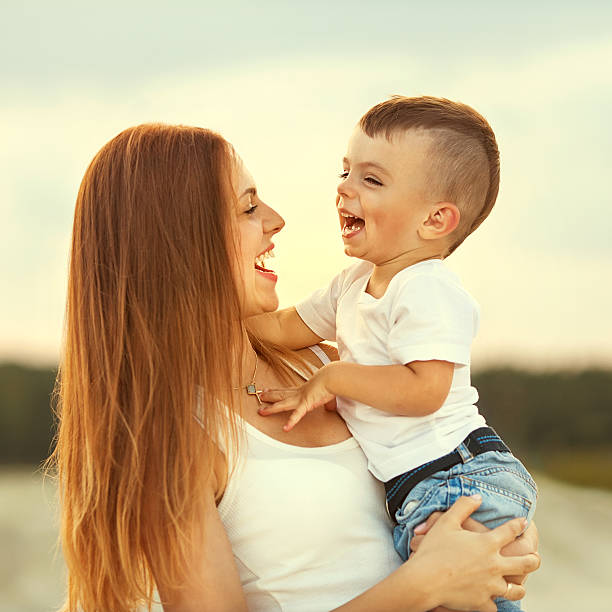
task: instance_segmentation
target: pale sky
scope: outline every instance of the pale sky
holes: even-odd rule
[[[3,289],[0,305],[0,358],[51,364],[57,361],[61,339],[68,253],[74,203],[83,172],[97,150],[123,128],[151,120],[215,128],[234,144],[256,179],[262,197],[285,217],[287,225],[275,240],[281,304],[290,306],[352,262],[344,256],[333,200],[351,127],[369,107],[393,94],[442,96],[468,103],[485,115],[495,130],[502,155],[502,184],[492,216],[447,260],[482,306],[482,325],[473,350],[475,368],[496,364],[536,367],[612,365],[612,236],[610,181],[612,174],[612,34],[612,4],[605,2],[520,2],[497,7],[485,2],[438,2],[430,7],[408,2],[261,2],[104,2],[38,2],[3,7],[0,76],[0,277]]]

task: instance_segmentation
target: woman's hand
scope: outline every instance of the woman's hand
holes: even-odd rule
[[[525,531],[516,539],[501,549],[501,554],[505,556],[517,556],[526,555],[532,553],[538,555],[538,546],[539,540],[538,531],[535,522],[531,522]],[[427,521],[416,527],[411,542],[410,547],[413,552],[416,552],[425,535],[443,514],[442,512],[434,512],[428,517]],[[491,530],[484,525],[469,517],[463,524],[463,528],[478,533],[485,533]],[[505,576],[505,579],[513,584],[522,585],[527,581],[528,573],[525,574]]]
[[[289,431],[309,412],[335,399],[334,395],[326,387],[326,366],[316,372],[306,383],[299,387],[280,389],[266,389],[259,394],[260,400],[266,404],[259,409],[259,414],[265,416],[282,412],[293,411],[283,429]]]
[[[425,537],[418,543],[416,551],[404,566],[409,571],[418,572],[437,595],[435,604],[458,610],[477,610],[481,612],[496,612],[496,606],[492,599],[499,596],[514,600],[521,599],[526,593],[521,585],[507,582],[505,576],[522,576],[538,568],[541,560],[537,554],[531,553],[520,556],[502,556],[501,549],[514,542],[525,527],[524,519],[514,519],[493,530],[482,532],[471,531],[462,527],[469,516],[481,503],[479,496],[460,498],[447,512],[433,520]]]

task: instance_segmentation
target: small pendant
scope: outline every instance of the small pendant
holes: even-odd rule
[[[259,394],[262,391],[257,391],[256,387],[254,383],[251,383],[245,387],[247,394],[256,397],[258,402],[261,406],[262,403]]]

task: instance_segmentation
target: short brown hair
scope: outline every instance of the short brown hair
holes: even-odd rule
[[[389,140],[399,131],[425,129],[432,137],[433,143],[430,149],[431,160],[429,181],[434,197],[455,203],[461,212],[461,219],[447,254],[456,249],[466,237],[474,231],[490,213],[498,194],[500,170],[499,153],[494,133],[486,119],[469,106],[446,99],[426,96],[409,98],[402,96],[393,96],[388,100],[373,106],[361,119],[358,126],[371,138],[382,134]]]

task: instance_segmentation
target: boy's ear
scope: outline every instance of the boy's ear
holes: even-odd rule
[[[456,229],[460,220],[460,212],[457,206],[450,202],[438,202],[430,210],[428,217],[423,221],[418,230],[418,233],[421,239],[430,240],[441,238],[448,235]]]

